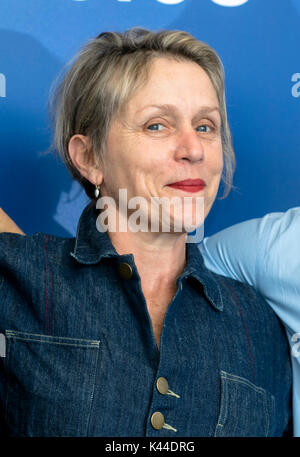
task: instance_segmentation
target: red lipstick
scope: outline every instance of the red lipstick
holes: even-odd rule
[[[187,179],[189,180],[185,180],[173,183],[168,185],[170,187],[181,190],[187,192],[192,192],[190,193],[198,192],[204,189],[206,185],[205,181],[204,181],[200,179]]]

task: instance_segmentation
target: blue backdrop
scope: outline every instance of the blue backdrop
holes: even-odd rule
[[[237,170],[234,181],[236,188],[226,199],[217,201],[206,222],[205,231],[206,236],[234,223],[273,211],[280,211],[299,205],[300,183],[300,63],[299,54],[300,32],[300,0],[26,0],[11,0],[0,3],[0,145],[1,157],[0,180],[0,204],[27,233],[41,231],[66,236],[74,234],[78,218],[87,201],[84,193],[54,156],[45,153],[50,143],[50,132],[47,110],[47,101],[51,83],[65,62],[70,59],[83,43],[103,31],[110,30],[122,31],[133,26],[141,26],[152,29],[177,29],[186,30],[216,49],[225,65],[228,112],[237,160]]]

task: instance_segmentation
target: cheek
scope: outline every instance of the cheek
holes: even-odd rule
[[[214,160],[216,167],[218,170],[223,169],[223,164],[224,166],[223,159],[223,147],[221,139],[219,139],[214,156]]]
[[[224,164],[223,159],[223,152],[221,147],[216,150],[212,151],[208,158],[207,163],[211,177],[216,177],[221,176],[223,169]]]
[[[222,174],[223,168],[223,155],[222,148],[218,149],[220,150],[215,151],[211,155],[210,159],[207,164],[208,166],[208,172],[210,180],[210,184],[207,189],[206,197],[207,199],[206,204],[207,206],[206,211],[206,215],[212,205],[216,197],[218,190]]]

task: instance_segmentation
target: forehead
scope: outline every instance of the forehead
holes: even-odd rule
[[[149,67],[147,80],[144,85],[137,90],[128,101],[127,108],[131,111],[141,110],[145,107],[159,104],[174,105],[180,108],[191,109],[196,106],[198,110],[202,106],[212,107],[218,105],[218,99],[215,90],[209,77],[205,71],[199,65],[192,61],[188,60],[176,60],[172,58],[160,57],[162,58],[155,58]]]

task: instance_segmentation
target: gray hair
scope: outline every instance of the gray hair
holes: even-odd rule
[[[60,155],[71,173],[72,177],[81,183],[89,197],[93,198],[94,186],[82,176],[73,164],[68,152],[68,145],[72,135],[79,134],[89,136],[93,148],[89,153],[96,163],[104,156],[107,135],[112,118],[121,111],[133,93],[143,84],[147,82],[149,66],[154,58],[161,57],[190,60],[196,63],[207,73],[214,87],[218,99],[221,118],[221,131],[224,165],[222,180],[225,186],[224,197],[228,194],[232,186],[232,180],[235,167],[235,160],[227,118],[225,97],[223,65],[217,53],[205,43],[198,40],[188,33],[183,31],[172,31],[166,30],[155,32],[139,28],[133,28],[123,33],[115,32],[105,32],[88,42],[68,65],[67,69],[57,82],[50,99],[50,107],[54,130],[53,146]]]

